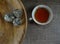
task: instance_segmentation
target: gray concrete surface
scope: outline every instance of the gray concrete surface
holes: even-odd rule
[[[47,25],[43,26],[40,25],[40,26],[34,23],[30,23],[29,22],[28,27],[25,39],[23,43],[24,44],[60,44],[60,0],[22,0],[24,5],[25,5],[28,15],[27,14],[28,18],[31,16],[32,9],[37,5],[42,4],[47,5],[52,9],[53,13],[54,16],[52,17],[54,17],[52,21],[50,21],[52,22]]]

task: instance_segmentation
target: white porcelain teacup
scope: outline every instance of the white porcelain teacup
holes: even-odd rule
[[[49,7],[45,5],[39,5],[35,7],[32,12],[32,18],[35,22],[36,23],[40,25],[45,25],[51,22],[51,21],[53,17],[53,13],[50,7]],[[36,12],[38,8],[43,8],[47,9],[49,13],[49,17],[47,22],[42,23],[37,21],[35,17],[35,12]]]

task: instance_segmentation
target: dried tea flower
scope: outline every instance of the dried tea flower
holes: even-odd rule
[[[4,17],[4,20],[8,22],[12,22],[15,17],[14,17],[12,13],[8,14],[7,13]]]
[[[18,18],[17,18],[13,20],[13,25],[17,26],[22,24],[23,23],[22,19]]]
[[[18,18],[22,16],[23,12],[24,11],[20,10],[17,9],[13,11],[14,16]]]

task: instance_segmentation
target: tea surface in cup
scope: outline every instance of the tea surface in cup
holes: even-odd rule
[[[48,10],[45,8],[38,8],[35,13],[35,19],[39,22],[43,23],[47,22],[49,18],[49,14],[50,14]]]

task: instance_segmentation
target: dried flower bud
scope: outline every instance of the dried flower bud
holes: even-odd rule
[[[23,12],[21,11],[23,10],[19,10],[17,9],[13,11],[14,16],[18,18],[21,17]]]
[[[4,20],[8,22],[12,22],[15,17],[14,17],[12,13],[8,14],[7,13],[4,17]]]
[[[17,26],[22,24],[23,23],[22,20],[23,19],[17,18],[13,20],[13,25]]]

